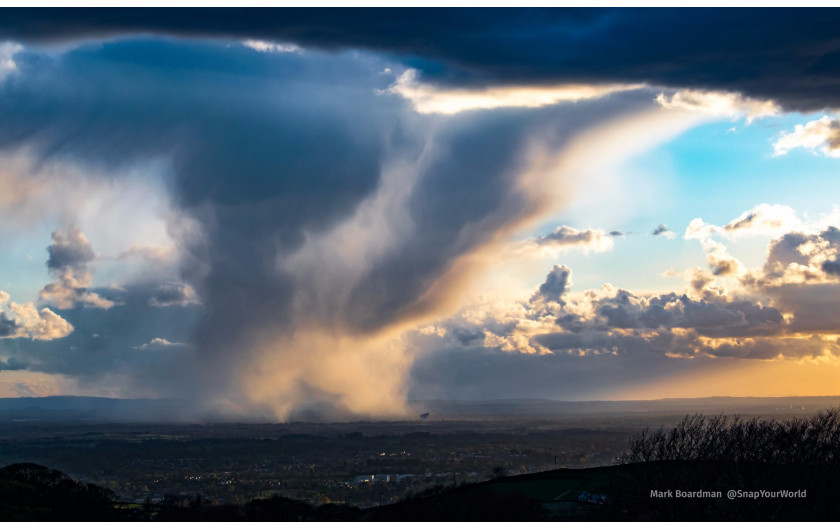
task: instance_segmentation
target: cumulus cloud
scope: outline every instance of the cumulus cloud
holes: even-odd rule
[[[701,219],[695,219],[690,223],[685,235],[685,239],[699,239],[706,255],[708,265],[714,276],[722,276],[735,275],[743,268],[740,261],[731,256],[726,246],[720,242],[711,237],[715,232],[715,227],[704,224]]]
[[[701,336],[719,337],[724,336],[743,336],[776,334],[784,321],[778,310],[749,301],[741,301],[712,296],[695,300],[686,294],[671,293],[647,297],[637,295],[619,288],[613,292],[602,290],[599,294],[591,293],[588,297],[587,303],[590,307],[578,314],[582,317],[589,314],[587,327],[598,330],[611,329],[646,329],[650,330],[682,328],[691,330]]]
[[[73,326],[63,318],[47,308],[38,309],[33,303],[19,304],[11,301],[8,294],[0,290],[0,339],[25,338],[42,341],[48,341],[65,337],[73,331]],[[8,310],[3,310],[2,305],[7,305]]]
[[[828,352],[840,353],[837,343],[794,329],[773,302],[763,302],[749,296],[733,297],[708,288],[693,294],[673,293],[642,295],[608,285],[579,293],[569,290],[571,271],[557,265],[528,301],[487,301],[435,326],[446,331],[419,335],[413,339],[429,357],[419,357],[411,373],[415,395],[476,399],[499,394],[492,390],[493,384],[503,384],[512,397],[534,396],[559,397],[599,396],[601,391],[704,369],[725,363],[727,359],[751,360],[806,359],[821,358]],[[480,377],[473,369],[481,364]],[[458,337],[477,337],[464,342]]]
[[[795,357],[810,359],[830,358],[840,356],[840,345],[836,341],[817,335],[806,335],[795,337],[776,337],[770,338],[752,337],[737,339],[715,340],[702,340],[700,351],[719,358],[724,357],[733,357],[745,359],[758,359],[765,360]]]
[[[840,260],[827,260],[822,263],[821,268],[827,274],[840,276]]]
[[[148,301],[158,285],[127,285],[121,290],[106,289],[102,292],[118,303],[106,311],[81,305],[60,312],[61,318],[72,325],[72,332],[59,340],[4,340],[2,352],[30,365],[25,377],[19,379],[28,381],[31,372],[36,372],[46,379],[63,381],[59,386],[65,392],[86,394],[92,392],[120,397],[155,397],[181,395],[172,390],[182,386],[185,394],[195,391],[193,374],[199,361],[196,348],[184,346],[153,348],[161,345],[150,340],[158,337],[176,345],[193,343],[193,332],[203,310],[200,305],[174,305],[163,307],[149,306]],[[197,414],[185,404],[185,415]],[[136,349],[147,343],[152,349]],[[0,380],[0,393],[4,387],[4,380]]]
[[[754,280],[766,285],[780,285],[788,283],[824,283],[831,280],[834,274],[833,266],[840,251],[840,229],[830,226],[817,233],[791,232],[771,241],[768,250],[768,255],[759,278]]]
[[[194,289],[188,284],[181,282],[165,282],[157,287],[149,301],[150,306],[164,307],[173,305],[184,306],[201,303]]]
[[[840,299],[840,286],[837,275],[840,252],[840,230],[832,225],[826,226],[825,222],[836,222],[833,214],[808,223],[801,221],[788,206],[766,205],[757,206],[723,226],[716,226],[694,219],[686,231],[685,239],[698,239],[703,246],[712,274],[696,271],[691,283],[697,293],[709,293],[713,296],[723,296],[724,290],[712,287],[718,276],[732,276],[736,281],[730,285],[741,293],[742,300],[753,299],[768,304],[783,317],[784,322],[776,322],[778,342],[756,339],[746,342],[722,343],[712,348],[701,350],[712,355],[734,355],[741,346],[750,350],[749,357],[770,358],[777,354],[786,357],[801,355],[817,357],[823,354],[832,356],[835,349],[822,334],[834,335],[840,332],[840,321],[835,317],[840,310],[836,300]],[[730,256],[725,246],[715,238],[734,239],[756,235],[771,236],[763,264],[756,268],[748,268]]]
[[[817,221],[807,223],[800,220],[792,209],[786,206],[761,204],[744,213],[724,226],[715,226],[696,219],[690,223],[685,235],[686,239],[696,239],[701,241],[713,276],[696,275],[696,291],[707,290],[715,275],[733,275],[746,296],[770,300],[787,321],[784,328],[788,333],[837,333],[840,329],[840,321],[834,317],[840,309],[833,300],[840,294],[840,285],[837,278],[840,260],[840,229],[823,223],[836,221],[833,215],[823,216]],[[725,246],[715,238],[735,239],[756,235],[771,236],[763,265],[754,269],[749,269],[730,256]]]
[[[458,354],[474,363],[484,355],[487,377],[508,381],[523,394],[532,395],[526,379],[546,393],[551,386],[538,375],[546,370],[581,394],[571,373],[588,373],[586,381],[617,381],[621,376],[643,382],[647,371],[662,377],[680,370],[687,374],[696,369],[727,365],[728,361],[835,362],[840,356],[840,283],[836,274],[840,244],[840,231],[831,225],[820,230],[787,233],[770,241],[765,262],[758,269],[749,269],[736,261],[736,272],[694,269],[685,292],[641,294],[609,285],[581,292],[570,290],[572,271],[566,266],[555,266],[528,300],[485,300],[454,317],[434,324],[435,333],[419,334],[413,340],[426,351],[436,351],[435,360],[462,380],[469,390],[448,392],[463,398],[466,392],[478,392],[470,397],[484,396],[490,390],[469,374],[469,366],[458,361]],[[713,237],[739,237],[739,232],[776,233],[794,219],[788,209],[761,206],[746,212],[723,227],[696,222],[687,233],[705,244],[710,266],[722,267],[726,252]],[[420,359],[412,374],[418,392],[444,392],[436,383],[447,379],[431,373],[431,362]],[[528,375],[521,380],[496,368],[521,365]],[[734,277],[730,291],[718,284],[726,275]],[[545,361],[523,360],[541,356]]]
[[[45,285],[40,294],[40,298],[47,303],[53,305],[59,309],[68,309],[77,305],[107,309],[113,306],[113,302],[102,297],[97,293],[88,291],[93,279],[88,272],[77,276],[71,268],[65,268],[58,272],[58,281]]]
[[[87,266],[88,263],[93,260],[95,256],[92,247],[82,231],[77,227],[71,225],[66,236],[60,231],[56,231],[52,233],[52,243],[48,248],[49,260],[45,263],[50,270],[60,270],[66,267],[72,269],[80,269]]]
[[[774,150],[774,156],[784,155],[793,149],[800,148],[810,149],[815,152],[819,150],[826,156],[835,158],[840,157],[840,119],[829,116],[823,116],[822,118],[802,124],[796,125],[793,131],[785,133],[773,144]]]
[[[564,225],[559,227],[551,233],[531,240],[534,244],[540,247],[551,248],[577,248],[599,252],[603,252],[611,249],[613,245],[613,241],[611,235],[607,235],[603,230],[597,229],[578,230]]]
[[[786,205],[759,204],[728,223],[720,230],[726,237],[733,238],[743,235],[773,235],[792,230],[800,226],[801,222],[792,208]]]
[[[21,304],[9,303],[10,312],[15,315],[16,322],[18,323],[21,335],[30,338],[37,340],[49,340],[66,337],[73,331],[73,326],[61,317],[47,308],[43,308],[38,310],[33,303]]]
[[[807,228],[805,224],[801,221],[791,207],[784,205],[759,204],[723,226],[719,226],[707,223],[700,218],[692,219],[683,235],[686,240],[699,240],[706,254],[708,265],[714,275],[719,276],[738,275],[747,272],[741,262],[732,256],[725,245],[715,238],[730,240],[759,236],[793,237],[791,231]],[[775,250],[771,249],[767,267],[773,267],[770,263],[774,261],[773,254],[782,251],[782,246]]]
[[[545,302],[555,302],[559,304],[564,305],[563,297],[567,292],[571,284],[570,280],[571,270],[564,266],[555,265],[546,278],[545,282],[540,285],[538,289],[531,298],[532,303],[538,300]]]
[[[154,338],[149,342],[133,347],[134,349],[143,351],[150,350],[168,350],[189,347],[191,346],[187,343],[171,342],[168,340],[161,338]]]
[[[48,248],[49,258],[46,264],[50,272],[57,277],[58,281],[45,285],[40,294],[40,298],[46,302],[60,309],[68,309],[78,305],[106,309],[113,307],[114,303],[89,290],[92,283],[92,274],[88,265],[95,257],[92,247],[82,231],[77,226],[70,226],[66,234],[58,230],[52,233],[52,243]]]

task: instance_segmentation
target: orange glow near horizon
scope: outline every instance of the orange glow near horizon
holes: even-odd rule
[[[827,396],[840,394],[840,358],[822,358],[814,360],[770,360],[718,359],[714,367],[691,371],[650,384],[636,385],[609,395],[605,399],[639,400],[674,398],[694,398],[716,396],[748,397]]]

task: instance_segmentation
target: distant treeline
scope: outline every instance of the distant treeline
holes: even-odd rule
[[[737,462],[760,464],[788,464],[822,466],[840,466],[840,409],[834,408],[810,417],[781,421],[756,418],[748,420],[722,415],[707,417],[701,415],[687,416],[673,429],[644,430],[630,439],[627,450],[621,457],[622,463],[634,463],[664,461],[704,461]]]
[[[629,440],[627,450],[621,458],[623,465],[616,467],[618,478],[607,493],[611,501],[607,509],[615,519],[658,521],[835,521],[840,513],[835,494],[840,490],[840,409],[834,408],[805,418],[778,420],[757,418],[746,420],[736,416],[687,416],[673,428],[643,431]],[[706,497],[679,498],[678,492],[705,492]]]

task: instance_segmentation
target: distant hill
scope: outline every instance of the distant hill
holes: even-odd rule
[[[179,419],[175,413],[180,405],[176,400],[152,399],[123,399],[83,396],[51,396],[43,397],[0,398],[0,421],[28,422],[47,421],[71,422],[78,421],[111,421],[124,422],[147,421],[175,421]]]
[[[718,413],[774,416],[785,415],[807,415],[840,405],[840,396],[766,398],[752,397],[716,397],[681,399],[617,401],[559,401],[544,399],[520,399],[481,401],[457,401],[443,400],[411,401],[408,405],[417,412],[405,419],[416,420],[420,414],[429,413],[428,421],[451,420],[491,420],[560,418],[566,416],[655,415],[714,414]],[[58,421],[63,422],[85,421],[90,422],[178,422],[195,421],[188,403],[170,399],[124,399],[84,396],[51,396],[42,397],[0,398],[0,422]],[[201,418],[205,421],[232,421],[220,415],[219,419]],[[296,419],[302,421],[319,421],[317,416]],[[264,418],[252,421],[270,421]]]
[[[21,463],[0,468],[0,521],[108,521],[122,518],[122,514],[115,509],[115,497],[112,491],[95,485],[78,482],[73,480],[62,472],[31,463]]]
[[[0,398],[0,411],[36,409],[47,410],[92,410],[130,408],[159,400],[143,399],[121,399],[101,397],[81,396],[49,396],[43,397]]]
[[[730,414],[773,415],[788,414],[807,415],[840,405],[840,396],[808,396],[804,397],[716,397],[673,399],[613,401],[559,401],[544,399],[520,399],[485,401],[458,401],[436,400],[409,402],[416,411],[430,412],[430,419],[540,418],[572,415],[691,414],[695,413],[710,414]]]

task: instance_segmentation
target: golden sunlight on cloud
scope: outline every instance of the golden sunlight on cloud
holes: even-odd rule
[[[686,89],[677,91],[670,96],[660,93],[655,100],[664,108],[671,110],[681,110],[718,117],[722,116],[734,119],[745,117],[748,123],[755,119],[781,114],[781,109],[775,102],[767,100],[758,100],[735,93]]]
[[[561,252],[572,250],[578,250],[585,253],[594,252],[599,253],[611,250],[614,244],[613,239],[604,230],[594,229],[578,230],[563,224],[550,233],[543,236],[528,239],[513,245],[512,252],[519,253],[533,253],[545,257],[549,256],[555,257]]]
[[[269,410],[275,417],[283,419],[300,412],[307,402],[328,402],[351,413],[381,416],[399,416],[405,412],[406,377],[412,360],[400,338],[403,333],[456,312],[464,303],[466,295],[480,283],[484,273],[497,268],[499,257],[517,229],[535,220],[562,201],[560,196],[547,198],[547,193],[536,191],[538,171],[543,191],[548,183],[560,192],[565,178],[561,171],[544,172],[534,168],[535,162],[542,170],[549,169],[544,165],[563,157],[555,150],[542,143],[546,150],[537,160],[526,158],[531,165],[521,168],[518,177],[526,196],[533,197],[534,207],[503,227],[485,244],[455,259],[446,272],[436,279],[416,302],[405,307],[392,322],[370,337],[345,331],[336,321],[354,288],[373,266],[377,257],[388,251],[390,243],[400,240],[412,226],[402,206],[434,148],[412,162],[396,159],[385,165],[380,191],[361,205],[352,217],[325,234],[311,235],[297,254],[278,262],[278,267],[294,275],[299,283],[312,287],[299,292],[295,305],[297,314],[319,314],[339,327],[329,328],[302,325],[291,338],[269,337],[261,341],[255,361],[242,374],[241,386],[247,403]],[[603,234],[571,233],[567,230],[563,235],[596,240]],[[515,349],[528,347],[523,343],[510,346]]]
[[[793,131],[784,134],[773,144],[775,157],[787,154],[791,150],[797,148],[809,149],[815,152],[819,149],[824,155],[835,158],[840,158],[840,118],[825,116],[819,119],[803,124],[796,125]]]
[[[503,293],[507,296],[524,296],[532,290],[534,281],[544,276],[547,263],[556,259],[556,252],[523,252],[523,240],[515,238],[572,202],[594,207],[611,209],[616,217],[631,215],[632,209],[627,207],[629,197],[621,182],[623,165],[637,155],[679,134],[697,123],[698,117],[663,112],[653,109],[627,115],[603,125],[584,130],[568,145],[560,149],[552,143],[550,134],[533,134],[522,158],[526,162],[517,176],[517,186],[533,205],[529,212],[506,226],[491,241],[458,259],[407,312],[407,316],[417,319],[424,325],[435,319],[444,318],[461,308],[481,293]],[[594,252],[607,251],[612,247],[612,238],[605,235],[599,239],[596,234]],[[639,135],[637,130],[646,130],[646,135]]]
[[[479,109],[489,109],[505,107],[541,107],[565,101],[570,102],[599,98],[617,92],[639,89],[645,86],[640,84],[578,85],[534,86],[501,86],[471,89],[459,88],[444,88],[419,82],[416,70],[409,69],[400,75],[392,86],[383,92],[399,95],[411,101],[418,112],[424,114],[454,114],[464,111]]]
[[[10,301],[9,295],[5,291],[0,291],[0,322],[4,325],[0,331],[0,339],[7,338],[26,338],[47,341],[65,337],[74,331],[73,326],[68,322],[48,308],[39,309],[32,303],[21,304]],[[3,305],[8,305],[8,312],[3,310]]]
[[[295,331],[278,329],[241,347],[258,352],[233,383],[240,396],[226,404],[230,410],[258,408],[281,420],[311,413],[317,401],[336,410],[363,416],[397,417],[405,413],[407,384],[414,353],[404,345],[405,333],[425,328],[430,336],[441,336],[440,330],[426,328],[460,311],[479,292],[492,296],[514,294],[510,276],[523,276],[521,288],[532,292],[534,277],[509,274],[511,270],[525,266],[520,262],[554,259],[539,252],[530,252],[527,260],[517,259],[510,247],[522,244],[534,227],[584,192],[597,194],[597,201],[610,203],[609,190],[616,189],[626,215],[629,197],[618,184],[624,164],[633,157],[669,139],[704,119],[696,114],[663,112],[651,102],[629,108],[622,116],[566,135],[563,123],[550,123],[531,132],[510,170],[514,201],[504,204],[481,222],[493,227],[484,242],[460,254],[417,297],[374,330],[354,330],[350,316],[366,311],[353,297],[360,283],[416,228],[404,207],[429,165],[434,163],[441,147],[429,140],[418,157],[396,155],[384,164],[380,187],[351,216],[324,233],[307,233],[306,243],[292,256],[278,256],[277,268],[294,278],[299,287],[294,300],[295,315],[310,315],[313,320],[289,324]],[[531,337],[556,330],[553,317],[547,313],[543,318],[506,318],[518,323],[513,333],[489,333],[484,336],[485,347],[498,347],[504,351],[543,355],[551,351]],[[576,246],[596,251],[609,250],[613,240],[601,229],[579,230],[562,226],[545,238],[544,247]],[[509,279],[503,283],[493,281],[500,273]],[[515,303],[504,310],[517,312]]]

